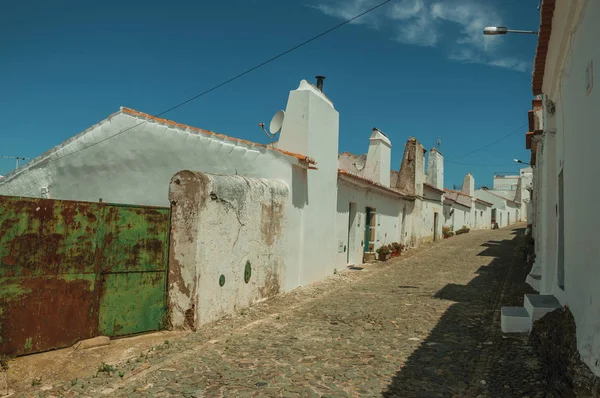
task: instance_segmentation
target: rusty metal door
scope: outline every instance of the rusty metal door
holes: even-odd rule
[[[0,353],[8,355],[31,353],[68,346],[79,340],[95,336],[98,328],[97,303],[98,283],[96,269],[96,260],[99,204],[92,203],[66,202],[42,199],[26,199],[10,197],[0,197]]]
[[[169,209],[41,199],[32,199],[0,196],[0,354],[17,355],[39,352],[69,346],[80,340],[100,335],[117,336],[161,329],[166,311],[166,283],[169,222]]]
[[[101,273],[102,277],[102,288],[99,311],[99,330],[102,335],[119,336],[162,329],[166,311],[166,297],[169,225],[170,210],[166,208],[156,208],[116,205],[106,205],[103,230]]]

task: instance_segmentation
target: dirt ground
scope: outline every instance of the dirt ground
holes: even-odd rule
[[[63,350],[18,359],[9,363],[9,387],[15,390],[14,396],[133,396],[156,397],[178,396],[191,397],[237,396],[289,397],[296,396],[475,397],[541,397],[545,395],[539,363],[523,335],[504,336],[500,331],[499,317],[501,305],[522,305],[523,294],[531,292],[524,282],[528,270],[518,249],[525,228],[516,228],[471,232],[412,250],[397,259],[344,271],[325,280],[266,301],[188,334],[161,333],[116,341],[110,346],[81,351]],[[42,380],[39,385],[31,386],[39,376]],[[103,361],[108,365],[99,369]]]
[[[102,362],[113,364],[122,363],[133,358],[135,359],[155,346],[162,344],[167,340],[180,339],[187,335],[187,332],[177,332],[164,331],[132,337],[112,340],[110,345],[85,349],[76,349],[78,343],[72,347],[16,358],[9,363],[9,369],[7,381],[10,389],[14,391],[26,391],[31,385],[33,380],[39,380],[43,383],[40,387],[55,383],[70,382],[75,379],[86,377],[96,372]]]

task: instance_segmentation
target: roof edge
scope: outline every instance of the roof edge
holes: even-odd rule
[[[345,177],[355,182],[361,182],[375,187],[389,194],[400,197],[404,199],[412,201],[416,199],[416,197],[409,195],[403,193],[399,191],[389,187],[387,187],[374,181],[342,169],[338,169],[338,177]]]
[[[293,157],[303,162],[313,165],[317,164],[316,160],[313,159],[308,156],[292,152],[245,140],[236,138],[222,134],[180,123],[171,120],[158,117],[126,107],[121,107],[121,111],[132,116],[147,119],[173,127],[179,128],[183,130],[190,130],[207,135],[223,139],[224,140],[247,145],[251,147],[259,147]]]
[[[536,49],[536,54],[534,60],[534,68],[532,76],[532,89],[533,95],[539,95],[543,93],[542,89],[544,77],[548,47],[552,30],[552,22],[555,8],[556,0],[543,0],[540,10],[541,19],[540,20],[540,26],[538,36],[538,41]]]

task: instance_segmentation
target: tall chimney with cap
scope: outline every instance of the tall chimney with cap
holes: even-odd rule
[[[387,187],[391,186],[390,185],[391,153],[391,142],[387,136],[377,128],[373,128],[370,140],[368,152],[365,167],[363,172],[363,176]]]
[[[317,82],[317,87],[322,93],[323,91],[323,82],[326,77],[324,76],[316,76]]]

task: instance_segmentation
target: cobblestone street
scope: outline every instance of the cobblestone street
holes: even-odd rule
[[[526,343],[526,336],[503,336],[500,331],[499,309],[503,305],[522,305],[527,268],[517,247],[525,229],[502,229],[472,232],[413,250],[385,263],[370,265],[361,270],[348,270],[321,282],[259,304],[239,314],[203,328],[196,333],[176,341],[166,341],[146,354],[122,364],[111,364],[92,377],[36,391],[42,396],[176,396],[199,397],[225,396],[234,397],[354,396],[417,397],[543,397],[542,379],[535,356]]]

